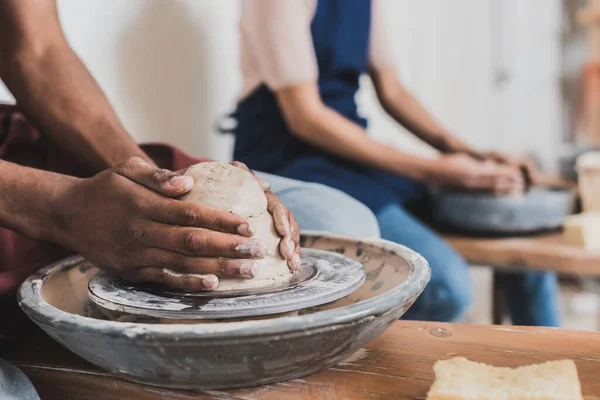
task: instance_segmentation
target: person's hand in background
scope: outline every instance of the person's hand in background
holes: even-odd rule
[[[492,161],[497,163],[519,168],[525,175],[524,179],[528,180],[527,184],[534,184],[541,179],[541,174],[535,162],[527,157],[515,157],[502,152],[492,151],[487,152],[478,152],[471,155],[474,157],[483,161]]]
[[[493,161],[480,161],[464,153],[441,155],[433,164],[433,168],[429,170],[427,182],[438,186],[453,189],[476,191],[489,191],[499,195],[504,195],[522,191],[524,186],[523,177],[521,172],[518,167],[505,164],[501,164]]]
[[[287,261],[288,265],[292,271],[299,271],[301,264],[300,231],[296,220],[292,212],[286,208],[277,195],[270,190],[268,182],[255,175],[244,163],[235,161],[231,164],[248,171],[253,174],[254,177],[264,191],[268,202],[268,211],[272,214],[276,230],[282,237],[280,244],[280,252],[283,258]]]
[[[255,271],[255,259],[263,258],[267,251],[265,245],[251,238],[248,223],[242,218],[230,213],[174,199],[191,190],[194,183],[192,177],[184,177],[170,171],[151,166],[140,158],[134,157],[126,162],[88,179],[79,179],[65,176],[64,186],[54,203],[53,211],[56,217],[56,231],[53,241],[75,251],[100,268],[135,282],[151,282],[163,284],[171,288],[195,291],[214,289],[218,284],[218,277],[253,278]]]

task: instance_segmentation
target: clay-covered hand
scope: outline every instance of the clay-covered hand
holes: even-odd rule
[[[276,230],[282,237],[280,244],[280,252],[283,258],[287,261],[288,265],[292,271],[298,271],[301,266],[300,230],[293,214],[269,188],[269,183],[255,175],[244,163],[235,161],[231,165],[247,170],[252,173],[254,177],[263,189],[268,201],[268,210],[273,217]]]
[[[540,178],[540,172],[535,163],[531,159],[524,157],[515,157],[501,152],[493,151],[487,152],[479,152],[472,155],[481,160],[494,162],[520,168],[527,175],[526,177],[529,181],[529,183],[536,183]]]
[[[461,189],[479,191],[490,191],[499,195],[503,195],[517,192],[523,190],[523,177],[518,167],[502,164],[491,161],[479,161],[470,156],[463,153],[458,154],[442,155],[436,161],[433,168],[429,173],[428,182],[443,187],[455,189]]]
[[[131,281],[160,283],[175,289],[192,290],[212,290],[218,285],[218,277],[252,278],[256,272],[255,259],[262,259],[266,254],[266,246],[252,238],[248,223],[242,218],[231,213],[173,199],[189,191],[194,183],[193,178],[181,176],[167,170],[154,168],[139,158],[132,158],[126,162],[88,179],[74,179],[67,190],[59,196],[55,206],[57,233],[57,242],[79,253],[98,267]]]

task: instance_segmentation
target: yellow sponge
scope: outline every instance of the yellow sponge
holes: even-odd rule
[[[471,361],[465,358],[454,358],[449,360],[439,361],[433,366],[436,378],[429,392],[427,400],[583,400],[580,384],[575,363],[571,360],[551,361],[541,364],[520,367],[515,369],[503,367],[496,367]]]
[[[587,212],[569,216],[565,219],[563,235],[566,242],[570,244],[583,247],[589,250],[600,250],[600,212]]]

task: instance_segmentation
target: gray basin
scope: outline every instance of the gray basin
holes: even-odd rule
[[[26,314],[49,335],[73,352],[92,363],[122,378],[156,386],[189,389],[218,389],[253,386],[299,378],[332,366],[361,348],[384,331],[408,309],[426,286],[430,276],[430,270],[424,258],[405,247],[379,239],[358,241],[352,238],[311,232],[303,235],[303,247],[334,251],[358,260],[364,265],[367,275],[365,283],[354,293],[332,303],[276,317],[229,322],[183,323],[171,320],[116,320],[97,313],[87,295],[87,283],[98,269],[80,257],[69,258],[45,268],[24,283],[19,292],[19,303]]]
[[[572,188],[533,188],[529,191],[522,194],[503,196],[495,196],[491,194],[442,191],[436,191],[433,195],[433,221],[448,230],[461,233],[476,234],[503,235],[526,234],[561,228],[566,217],[573,212],[575,195]]]

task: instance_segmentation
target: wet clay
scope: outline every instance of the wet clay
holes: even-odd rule
[[[263,190],[250,172],[228,164],[210,162],[195,165],[189,168],[184,174],[194,178],[195,183],[191,191],[179,199],[234,213],[247,220],[255,233],[254,238],[262,242],[267,247],[267,255],[257,262],[257,271],[255,277],[251,279],[233,279],[221,278],[219,285],[214,291],[233,291],[250,288],[259,288],[278,284],[291,278],[292,274],[279,251],[280,235],[276,232],[271,214],[267,211],[267,199]]]

